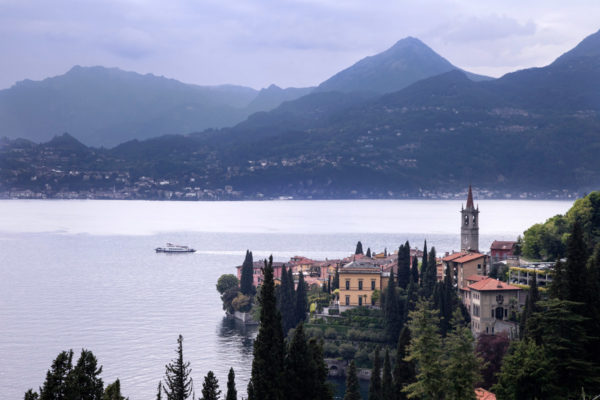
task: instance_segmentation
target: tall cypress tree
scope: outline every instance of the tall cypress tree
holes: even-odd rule
[[[423,295],[426,299],[430,299],[432,297],[435,286],[437,279],[436,254],[435,247],[432,247],[429,253],[428,260],[426,267],[422,276],[423,286]]]
[[[383,400],[394,400],[394,387],[393,382],[391,365],[389,351],[386,347],[383,366],[382,386],[382,390],[381,392]]]
[[[355,251],[355,255],[360,255],[364,254],[363,251],[363,247],[361,242],[359,241],[358,240]]]
[[[367,248],[366,257],[371,258],[371,249],[369,248]]]
[[[310,353],[311,365],[311,394],[310,398],[314,400],[333,400],[333,393],[327,380],[328,376],[328,369],[323,357],[323,352],[322,343],[317,341],[315,338],[311,338],[308,343],[309,353]]]
[[[382,400],[381,370],[381,366],[380,351],[379,347],[376,347],[375,352],[370,382],[368,400]]]
[[[202,400],[218,400],[221,393],[219,389],[218,381],[213,372],[209,371],[205,378],[203,383],[202,394]]]
[[[252,252],[247,250],[244,262],[243,261],[242,267],[240,283],[240,288],[241,292],[245,295],[251,296],[255,294],[254,282],[253,259]]]
[[[313,378],[311,358],[304,333],[303,324],[301,321],[296,328],[289,344],[284,363],[284,398],[288,400],[302,400],[311,398],[313,390]]]
[[[428,255],[427,244],[426,240],[424,241],[423,254],[421,266],[419,286],[422,288],[424,284],[425,276],[427,272],[428,268]]]
[[[385,328],[388,339],[392,344],[396,341],[401,328],[402,328],[402,316],[396,291],[396,285],[393,270],[391,270],[387,288],[385,294],[384,310]]]
[[[299,274],[298,286],[296,292],[296,324],[304,321],[306,318],[308,302],[307,295],[307,289],[306,285],[302,271],[300,271]]]
[[[120,388],[120,380],[116,378],[116,381],[106,387],[103,395],[102,400],[129,400],[122,396]]]
[[[282,377],[284,354],[283,332],[281,322],[281,317],[276,305],[275,291],[273,278],[272,255],[266,263],[263,271],[264,280],[258,298],[260,309],[259,331],[254,343],[254,354],[251,377],[248,389],[248,400],[279,400],[283,397],[282,382]]]
[[[525,306],[521,314],[520,323],[520,331],[519,333],[521,338],[525,337],[529,337],[535,339],[538,343],[540,340],[540,338],[534,338],[528,334],[527,322],[533,314],[539,311],[537,303],[540,299],[539,291],[537,285],[537,274],[534,273],[532,278],[529,283],[530,285],[529,292],[526,298]]]
[[[334,278],[332,284],[332,291],[339,289],[339,267],[337,266],[335,267],[335,271]]]
[[[296,325],[296,305],[294,291],[294,282],[290,280],[289,275],[284,265],[282,269],[281,284],[276,290],[278,297],[278,308],[281,314],[284,335],[287,335],[287,332]]]
[[[183,339],[182,335],[179,335],[178,340],[177,358],[173,360],[165,366],[165,385],[163,388],[168,400],[184,400],[190,397],[193,391],[193,381],[190,376],[191,372],[190,363],[183,360],[183,351],[182,347]]]
[[[587,250],[587,246],[585,242],[582,227],[577,220],[573,226],[571,233],[567,241],[567,259],[565,269],[567,279],[566,284],[567,296],[565,300],[580,302],[586,302],[586,293],[585,289],[587,285],[587,275],[586,266],[588,258]]]
[[[406,325],[402,330],[399,338],[396,353],[396,362],[393,371],[394,400],[406,400],[407,396],[403,389],[409,384],[415,381],[415,369],[413,361],[407,361],[406,359],[408,348],[410,344],[410,331]]]
[[[410,278],[410,250],[408,240],[405,245],[401,245],[398,252],[397,270],[398,276],[398,287],[405,289],[407,288]]]
[[[346,388],[345,394],[343,400],[362,400],[360,392],[360,388],[357,376],[355,362],[352,360],[347,371]]]
[[[442,336],[445,337],[447,333],[450,329],[455,310],[457,309],[456,292],[453,286],[449,267],[446,267],[446,271],[443,282],[439,283],[440,293],[439,292],[440,300],[439,306],[440,312],[440,328]]]
[[[411,275],[412,281],[418,284],[419,280],[419,268],[418,257],[415,255],[412,259]]]
[[[230,368],[228,375],[227,389],[226,398],[225,400],[237,400],[237,392],[235,382],[235,373],[233,368]]]
[[[162,383],[160,380],[158,383],[157,391],[156,400],[162,400]]]

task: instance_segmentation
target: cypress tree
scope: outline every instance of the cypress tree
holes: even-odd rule
[[[252,252],[247,250],[244,262],[243,261],[242,267],[240,283],[240,289],[243,294],[248,296],[252,296],[255,294],[253,270],[253,259]]]
[[[102,366],[98,367],[96,358],[91,351],[83,349],[77,363],[73,369],[69,374],[66,381],[66,398],[86,400],[101,400],[104,390],[103,382],[99,375],[102,373]]]
[[[393,371],[393,384],[394,400],[403,400],[407,399],[407,395],[403,390],[407,385],[415,381],[415,369],[413,361],[407,361],[406,359],[408,348],[410,344],[410,331],[406,325],[402,330],[399,338],[396,353],[396,362]]]
[[[308,301],[307,296],[307,290],[302,271],[300,271],[299,274],[298,286],[296,292],[296,324],[304,321],[306,318]]]
[[[379,347],[376,347],[375,352],[370,382],[368,400],[382,400],[381,370],[381,366],[380,353]]]
[[[308,347],[310,355],[312,376],[310,380],[312,381],[312,393],[310,398],[316,400],[333,400],[333,393],[327,380],[328,376],[328,369],[323,357],[323,353],[322,342],[318,342],[315,338],[311,338],[308,343]]]
[[[567,259],[565,267],[566,278],[566,287],[567,295],[566,300],[578,302],[585,302],[586,298],[586,292],[584,289],[587,285],[587,275],[586,266],[588,258],[587,250],[587,246],[585,242],[582,227],[577,220],[573,226],[571,233],[567,241]]]
[[[190,376],[191,372],[190,363],[183,360],[183,350],[182,348],[183,338],[180,334],[178,338],[177,358],[173,360],[165,366],[165,385],[163,388],[168,400],[184,400],[190,397],[193,391],[193,381]]]
[[[332,291],[339,289],[339,267],[337,266],[336,265],[334,277],[332,284]]]
[[[355,362],[352,360],[347,371],[346,389],[345,394],[343,400],[362,400],[360,392],[360,388],[357,376]]]
[[[412,258],[411,277],[413,282],[418,283],[419,281],[419,271],[418,258],[416,255]]]
[[[437,282],[436,254],[435,247],[432,247],[429,253],[428,261],[426,266],[426,270],[424,270],[424,275],[422,275],[423,287],[423,297],[428,299],[432,297],[436,282]]]
[[[361,242],[359,240],[356,246],[355,255],[362,254],[360,255],[364,254],[363,251],[363,247]]]
[[[366,257],[371,258],[371,249],[369,248],[367,248]]]
[[[529,292],[526,298],[525,306],[521,314],[520,323],[520,330],[519,334],[521,338],[528,336],[528,337],[533,338],[532,336],[528,335],[527,322],[531,317],[535,313],[539,311],[537,303],[540,299],[539,291],[537,285],[537,274],[533,273],[533,278],[531,278]],[[541,338],[534,338],[539,344]]]
[[[64,351],[60,353],[51,365],[51,369],[47,371],[45,382],[40,390],[40,400],[45,400],[64,399],[66,394],[66,380],[72,369],[73,350],[69,350],[68,352]]]
[[[445,337],[447,333],[450,329],[455,310],[457,309],[456,292],[454,289],[452,282],[452,277],[450,273],[449,267],[446,267],[446,271],[444,281],[439,284],[440,291],[439,296],[440,294],[440,328],[442,336]]]
[[[226,398],[225,400],[237,400],[237,392],[235,384],[235,373],[233,369],[234,368],[230,368],[228,375],[227,389]]]
[[[405,245],[401,245],[398,252],[397,270],[398,276],[398,287],[405,289],[407,288],[410,278],[410,250],[408,240]]]
[[[221,393],[219,389],[218,381],[213,372],[209,371],[205,378],[203,383],[202,394],[202,400],[218,400]]]
[[[278,301],[278,308],[281,314],[284,335],[287,335],[287,332],[296,325],[296,305],[294,293],[294,282],[290,280],[288,272],[284,265],[282,269],[281,284],[277,289]]]
[[[388,286],[385,293],[384,311],[385,325],[386,333],[390,342],[395,342],[402,327],[402,316],[399,307],[399,303],[396,292],[396,287],[393,270],[390,270],[390,276],[388,282]]]
[[[310,398],[314,389],[313,380],[314,375],[311,370],[311,358],[304,333],[303,324],[301,321],[296,328],[289,344],[284,363],[284,398],[288,400],[302,400]]]
[[[423,254],[420,273],[420,279],[419,283],[421,288],[423,288],[424,284],[425,277],[428,269],[428,255],[427,244],[426,240],[424,241]]]
[[[106,387],[103,395],[102,400],[126,400],[126,398],[125,397],[121,395],[120,386],[120,381],[118,378],[116,381]]]
[[[553,278],[548,291],[549,297],[557,299],[568,299],[568,284],[567,279],[568,279],[565,268],[565,264],[561,261],[557,260],[554,267]]]
[[[392,374],[391,364],[388,349],[386,349],[384,359],[383,369],[382,384],[382,390],[381,392],[383,400],[394,400],[394,388]]]
[[[410,317],[409,328],[411,332],[411,341],[408,347],[408,355],[404,360],[416,362],[416,381],[404,387],[404,392],[411,398],[441,399],[446,391],[446,385],[442,362],[442,340],[438,331],[439,319],[437,312],[432,309],[431,301],[418,301],[416,309],[409,314]]]
[[[403,319],[404,321],[408,320],[409,312],[414,310],[416,306],[418,299],[418,288],[416,283],[411,280],[407,289],[406,301],[404,305],[403,314]]]
[[[248,400],[280,400],[283,394],[282,385],[282,377],[284,354],[283,334],[280,314],[277,309],[274,288],[272,261],[272,255],[266,263],[263,271],[264,280],[258,298],[260,307],[259,331],[254,343],[254,355],[250,382],[248,386]]]

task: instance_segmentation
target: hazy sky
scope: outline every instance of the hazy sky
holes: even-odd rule
[[[208,85],[230,83],[260,88],[273,83],[283,87],[315,85],[362,58],[386,50],[402,37],[411,36],[419,38],[455,65],[473,72],[496,76],[521,68],[546,65],[590,34],[600,30],[600,0],[394,0],[52,0],[0,0],[0,90],[26,78],[37,80],[64,73],[74,65],[100,65],[170,77],[184,82]]]

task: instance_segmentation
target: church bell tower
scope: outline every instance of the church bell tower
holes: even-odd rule
[[[479,233],[478,218],[479,210],[474,205],[471,185],[469,185],[466,207],[461,207],[461,250],[464,251],[479,252]]]

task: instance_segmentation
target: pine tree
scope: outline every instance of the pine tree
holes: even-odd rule
[[[357,376],[355,362],[352,360],[347,371],[346,388],[345,394],[343,400],[362,400],[360,392],[360,388]]]
[[[296,311],[295,313],[296,317],[295,324],[305,321],[306,317],[308,304],[307,293],[307,289],[302,270],[299,273],[298,287],[297,287],[295,296],[296,298]]]
[[[396,362],[393,371],[394,400],[403,400],[407,399],[407,396],[403,389],[409,384],[415,381],[415,367],[413,361],[407,361],[406,358],[411,339],[410,336],[410,331],[406,325],[402,330],[399,338],[396,353]]]
[[[382,400],[381,372],[381,367],[380,350],[378,346],[375,350],[375,354],[373,363],[373,367],[371,375],[368,400]]]
[[[225,400],[237,400],[237,392],[235,384],[235,373],[233,369],[234,368],[230,368],[228,375],[227,389],[226,398]]]
[[[397,270],[398,276],[398,287],[405,289],[407,288],[410,278],[410,249],[408,240],[405,245],[401,245],[398,252]]]
[[[66,384],[66,398],[85,400],[101,400],[104,392],[104,385],[100,375],[102,371],[102,366],[98,367],[96,358],[91,351],[83,349],[77,363],[67,377]]]
[[[537,346],[534,341],[527,339],[513,342],[503,360],[501,369],[498,375],[498,383],[490,389],[496,394],[498,399],[513,399],[517,400],[540,399],[559,399],[563,398],[557,393],[553,382],[554,380],[553,369],[550,362],[547,357],[547,353],[543,346]]]
[[[247,250],[244,262],[243,261],[242,267],[240,283],[240,289],[243,294],[249,296],[253,296],[255,293],[254,280],[253,259],[252,252]]]
[[[425,239],[424,243],[423,254],[420,273],[420,278],[419,285],[422,289],[423,288],[426,274],[428,269],[428,256],[427,243]]]
[[[218,400],[221,393],[219,389],[218,381],[213,372],[209,371],[205,378],[203,383],[202,394],[202,400]]]
[[[262,284],[258,300],[260,307],[259,331],[254,343],[254,356],[252,364],[251,380],[248,386],[248,400],[281,400],[283,393],[282,386],[282,376],[284,361],[284,351],[283,334],[280,315],[277,309],[274,288],[272,261],[271,255],[263,270],[264,280]]]
[[[418,284],[419,280],[419,265],[418,258],[416,255],[412,258],[411,277],[412,281]]]
[[[364,254],[363,251],[363,247],[361,242],[359,240],[356,246],[355,255],[361,254],[360,255]]]
[[[52,364],[46,375],[46,379],[40,391],[40,400],[47,400],[64,399],[66,394],[66,380],[73,367],[72,365],[73,351],[69,350],[68,352],[64,351],[59,354]]]
[[[162,400],[162,383],[160,380],[158,383],[157,391],[156,400]]]
[[[180,334],[177,341],[178,345],[176,353],[178,357],[165,366],[165,385],[163,389],[168,400],[184,400],[190,397],[193,391],[193,381],[190,376],[191,372],[190,363],[183,360],[183,350],[182,348],[183,338]]]
[[[481,360],[474,351],[474,339],[471,330],[464,325],[458,308],[454,314],[453,323],[453,329],[449,332],[444,344],[444,348],[447,358],[444,364],[444,372],[447,384],[446,399],[451,400],[464,400],[476,398],[474,391],[476,383],[480,380]]]
[[[386,349],[384,359],[383,369],[382,384],[382,390],[381,392],[383,400],[394,400],[394,387],[393,382],[391,365],[389,353],[388,349]]]
[[[116,381],[106,387],[103,395],[102,400],[126,400],[126,398],[125,397],[121,395],[120,385],[120,381],[118,378]]]
[[[384,310],[385,326],[387,336],[389,341],[393,343],[396,341],[402,326],[402,314],[399,308],[399,303],[396,291],[396,287],[393,270],[391,270],[387,288],[385,294]]]
[[[415,397],[429,399],[441,399],[446,391],[446,381],[445,383],[442,361],[442,340],[438,331],[439,319],[437,312],[432,309],[431,302],[422,300],[417,303],[416,309],[409,314],[410,319],[409,326],[411,333],[411,341],[409,346],[408,355],[404,360],[416,362],[416,381],[406,386],[404,390],[408,395],[409,398]]]
[[[29,389],[25,394],[24,396],[24,400],[39,400],[39,396],[38,393],[33,391],[33,389]]]

